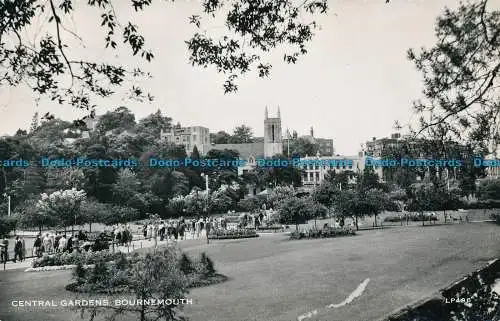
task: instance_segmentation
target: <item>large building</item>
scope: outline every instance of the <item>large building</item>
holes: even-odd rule
[[[259,139],[254,140],[252,143],[228,144],[212,144],[210,149],[225,150],[223,149],[236,150],[239,154],[240,159],[245,160],[247,165],[238,169],[239,174],[241,174],[248,170],[255,168],[255,160],[259,158],[271,158],[276,155],[279,155],[283,153],[283,144],[281,120],[280,110],[278,107],[277,117],[269,118],[267,106],[265,109],[264,126],[264,135],[263,140]]]
[[[165,131],[162,130],[160,136],[161,140],[164,140],[168,142],[173,143],[177,145],[184,145],[188,155],[192,152],[195,146],[197,147],[198,151],[201,155],[205,155],[212,148],[210,144],[210,138],[209,129],[205,127],[199,126],[182,127],[178,124]]]

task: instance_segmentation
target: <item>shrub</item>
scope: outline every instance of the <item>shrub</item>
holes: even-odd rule
[[[193,273],[195,270],[194,266],[192,261],[186,253],[183,253],[181,256],[179,263],[180,269],[183,273],[187,275]]]
[[[201,254],[200,261],[204,268],[204,274],[207,276],[215,274],[215,269],[213,261],[203,252],[204,253]]]
[[[354,229],[346,228],[337,228],[329,227],[327,228],[319,229],[315,228],[311,228],[303,231],[293,231],[290,235],[290,239],[299,239],[306,238],[310,239],[321,238],[329,238],[355,235]]]

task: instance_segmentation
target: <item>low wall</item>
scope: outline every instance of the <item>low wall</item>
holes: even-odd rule
[[[433,297],[424,299],[397,312],[390,316],[383,319],[385,321],[412,321],[450,320],[451,311],[457,311],[459,304],[455,303],[446,303],[444,299],[459,297],[463,288],[467,289],[470,293],[474,293],[481,289],[484,283],[492,285],[495,279],[500,276],[500,259],[496,259],[484,267],[454,282],[449,286],[440,290],[440,294]],[[482,285],[480,279],[484,282]]]

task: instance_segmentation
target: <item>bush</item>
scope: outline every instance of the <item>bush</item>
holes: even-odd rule
[[[337,228],[329,227],[327,228],[319,229],[315,228],[311,228],[303,231],[295,231],[290,234],[290,239],[299,239],[306,238],[310,239],[323,238],[329,238],[345,236],[351,236],[356,234],[355,231],[349,228]]]
[[[258,235],[254,229],[246,229],[228,230],[218,229],[216,230],[212,230],[209,235],[209,239],[232,239],[245,238],[258,237]]]
[[[179,264],[180,268],[180,269],[183,273],[187,275],[193,273],[195,270],[194,266],[192,261],[186,253],[183,253],[181,256]]]

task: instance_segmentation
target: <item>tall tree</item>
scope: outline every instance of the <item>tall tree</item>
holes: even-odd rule
[[[468,141],[481,148],[489,148],[490,152],[494,151],[500,140],[499,124],[500,110],[500,95],[498,89],[500,69],[500,10],[490,10],[488,4],[494,3],[487,0],[482,0],[474,2],[461,3],[456,10],[447,9],[437,18],[435,32],[438,42],[432,47],[423,49],[418,53],[413,49],[408,51],[408,57],[422,73],[424,80],[423,100],[415,102],[415,110],[421,115],[420,126],[416,131],[441,139],[445,137]]]
[[[128,108],[121,106],[123,107],[119,107],[113,111],[108,112],[101,116],[96,126],[96,128],[99,132],[104,133],[111,130],[125,130],[133,128],[136,125],[135,120],[135,116]]]
[[[36,111],[32,119],[30,126],[29,132],[32,133],[38,128],[39,124],[39,115]]]
[[[248,126],[244,125],[240,125],[234,129],[233,134],[230,139],[230,143],[238,143],[236,144],[245,143],[249,143],[253,142],[253,130]]]

